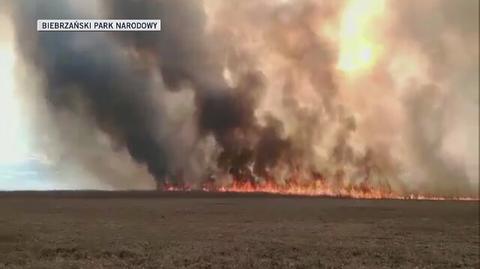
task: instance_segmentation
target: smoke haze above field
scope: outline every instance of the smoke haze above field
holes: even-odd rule
[[[15,96],[21,101],[23,115],[27,119],[32,151],[44,156],[52,171],[51,177],[81,187],[120,189],[131,188],[152,188],[155,182],[200,187],[206,179],[214,178],[215,184],[227,184],[234,179],[261,181],[266,179],[284,183],[294,177],[300,180],[326,179],[333,188],[366,183],[390,188],[399,193],[424,193],[442,196],[478,196],[479,167],[478,120],[479,111],[478,78],[478,1],[461,0],[415,1],[311,1],[307,0],[273,1],[168,0],[158,1],[49,1],[7,1],[0,5],[0,12],[10,20],[17,57]],[[157,33],[36,33],[36,20],[50,18],[122,18],[162,19],[162,31]]]

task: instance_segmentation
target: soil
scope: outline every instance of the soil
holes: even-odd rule
[[[320,197],[292,197],[258,194],[126,192],[0,192],[0,268],[243,268],[480,268],[479,225],[479,203],[460,201],[419,201],[339,199]]]

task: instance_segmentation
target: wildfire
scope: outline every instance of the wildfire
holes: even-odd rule
[[[412,56],[409,50],[384,59],[382,53],[391,49],[391,35],[388,30],[394,25],[393,14],[387,0],[349,0],[329,5],[315,1],[274,1],[264,4],[260,1],[240,1],[233,6],[228,1],[210,0],[205,2],[208,21],[208,31],[215,35],[228,37],[234,48],[228,57],[223,75],[228,85],[235,89],[237,102],[241,104],[235,113],[242,112],[240,126],[213,131],[221,148],[217,161],[209,171],[217,176],[207,175],[208,180],[191,180],[191,186],[175,174],[172,181],[161,181],[159,189],[167,191],[189,191],[251,193],[265,193],[287,195],[338,197],[360,199],[469,200],[479,200],[475,198],[451,196],[442,197],[432,189],[428,191],[409,186],[409,181],[397,180],[399,161],[396,155],[409,154],[410,146],[396,137],[409,137],[400,130],[408,130],[412,128],[408,123],[408,108],[398,96],[383,89],[392,87],[388,69],[377,72],[394,58],[393,78],[406,81],[426,73],[422,57]],[[249,111],[241,111],[245,106],[252,103],[258,106]],[[258,81],[262,81],[262,89],[256,88]],[[240,58],[248,59],[242,67]],[[419,68],[418,72],[412,72],[412,66]],[[260,78],[252,80],[258,72]],[[246,124],[244,120],[257,122]],[[363,91],[352,91],[358,87]]]
[[[310,196],[336,197],[341,198],[366,199],[385,199],[408,200],[456,200],[475,201],[479,199],[468,197],[444,197],[416,194],[401,195],[386,189],[378,189],[366,185],[354,186],[349,186],[339,189],[332,188],[321,184],[305,185],[293,185],[281,186],[274,184],[255,185],[248,182],[246,183],[235,183],[230,186],[220,188],[216,191],[227,192],[250,193],[265,193],[285,195]]]
[[[293,182],[281,185],[272,181],[268,181],[261,183],[256,183],[249,181],[240,181],[236,180],[231,183],[223,186],[217,186],[211,182],[206,183],[199,189],[190,186],[186,184],[177,185],[165,184],[159,187],[162,191],[173,192],[187,192],[199,190],[206,192],[233,193],[258,193],[299,196],[310,196],[357,199],[370,199],[377,200],[381,199],[400,200],[428,200],[437,201],[448,200],[471,201],[478,201],[478,198],[468,197],[462,197],[450,196],[446,197],[424,194],[413,193],[407,194],[400,194],[393,191],[387,186],[382,187],[376,186],[371,186],[365,182],[357,185],[335,186],[330,186],[324,181],[315,181],[307,183],[303,183]]]

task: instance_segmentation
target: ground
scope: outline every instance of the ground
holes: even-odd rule
[[[53,193],[0,193],[0,268],[234,268],[479,268],[479,202],[364,200],[272,196],[255,194],[251,195],[225,194],[136,192],[114,193],[90,192],[57,192]]]

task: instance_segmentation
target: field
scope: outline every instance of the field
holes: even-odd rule
[[[0,194],[0,268],[230,268],[479,268],[479,202],[433,201],[355,200],[347,199],[288,197],[256,194],[162,193],[156,192],[16,192]]]

